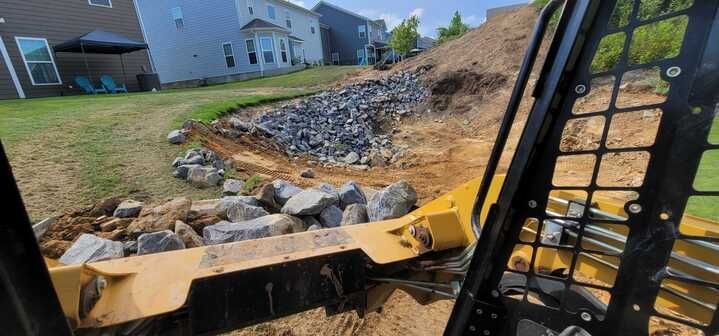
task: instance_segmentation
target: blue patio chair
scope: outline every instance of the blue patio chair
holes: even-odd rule
[[[87,77],[83,76],[76,76],[74,79],[75,83],[81,88],[88,94],[108,93],[107,92],[102,86],[98,87],[95,87]]]
[[[121,92],[128,93],[125,83],[120,86],[117,85],[111,76],[107,75],[102,75],[100,78],[102,85],[108,93],[116,93]]]

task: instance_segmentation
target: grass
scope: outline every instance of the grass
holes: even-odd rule
[[[166,139],[167,133],[188,118],[210,121],[235,108],[257,105],[309,94],[357,69],[356,67],[320,67],[281,76],[198,88],[169,90],[153,93],[136,93],[121,95],[80,96],[0,101],[0,138],[7,152],[29,213],[34,220],[92,204],[101,198],[117,195],[127,195],[140,199],[160,199],[179,196],[189,196],[196,199],[218,197],[219,191],[212,189],[199,190],[171,177],[169,164],[177,154],[198,143],[179,146],[169,144]]]

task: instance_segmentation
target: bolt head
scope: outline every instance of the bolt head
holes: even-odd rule
[[[671,66],[673,67],[668,68],[666,72],[667,76],[671,78],[673,78],[677,77],[682,73],[682,69],[680,67],[676,66]]]
[[[629,206],[629,211],[632,213],[636,214],[641,212],[642,211],[642,207],[641,205],[637,203],[634,203]]]
[[[580,315],[581,319],[587,322],[591,321],[592,320],[592,316],[587,312],[582,312]]]
[[[585,93],[587,88],[586,87],[585,85],[581,84],[580,84],[575,87],[575,93],[580,94],[580,95]]]

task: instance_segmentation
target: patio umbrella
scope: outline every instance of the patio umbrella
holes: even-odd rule
[[[82,53],[88,77],[90,77],[90,72],[86,54],[88,53],[99,54],[112,54],[119,55],[120,57],[124,81],[127,82],[124,60],[123,55],[135,51],[147,49],[148,45],[143,42],[133,40],[121,35],[97,29],[93,31],[54,46],[53,50],[57,52]]]

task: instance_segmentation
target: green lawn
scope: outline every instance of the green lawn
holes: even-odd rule
[[[163,198],[186,195],[198,198],[218,197],[218,190],[199,190],[171,177],[169,163],[184,148],[167,143],[166,134],[188,118],[208,121],[236,107],[249,106],[310,94],[356,70],[356,67],[323,67],[310,69],[286,75],[192,89],[167,90],[155,93],[137,93],[122,95],[79,96],[21,100],[0,101],[0,138],[9,155],[15,176],[32,219],[36,220],[93,203],[101,198],[113,195],[128,195],[138,198]]]

